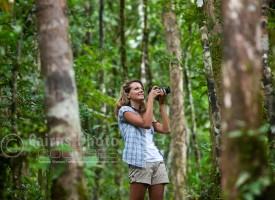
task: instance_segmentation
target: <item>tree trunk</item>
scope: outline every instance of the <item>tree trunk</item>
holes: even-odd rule
[[[84,39],[84,43],[88,46],[92,45],[91,44],[91,31],[88,29],[87,28]],[[88,16],[88,17],[92,15],[92,10],[91,3],[86,3],[88,4],[85,4],[84,8],[86,16]]]
[[[189,80],[190,76],[190,72],[188,64],[189,64],[188,61],[189,43],[186,47],[183,57],[183,60],[185,60],[183,73],[184,75],[185,85],[187,89],[187,94],[189,101],[190,106],[191,124],[191,143],[193,147],[194,151],[195,159],[197,165],[198,173],[200,179],[202,178],[201,169],[201,154],[198,145],[196,136],[197,130],[195,110],[193,97],[192,93],[193,89],[192,88],[191,81]],[[189,31],[191,34],[191,28],[190,26],[190,31]],[[191,149],[190,145],[189,148],[190,149]]]
[[[209,43],[211,55],[213,71],[214,77],[215,87],[218,105],[221,109],[223,107],[223,103],[222,98],[223,100],[222,85],[222,62],[223,52],[222,50],[223,46],[221,36],[222,32],[221,11],[221,4],[222,0],[205,0],[204,5],[203,11],[205,15],[205,23],[206,27],[209,32]],[[203,25],[205,24],[200,24]]]
[[[121,44],[120,48],[121,54],[121,64],[123,72],[123,79],[126,80],[128,79],[128,71],[126,63],[126,47],[125,30],[125,18],[124,14],[125,6],[125,0],[120,0],[120,36]]]
[[[14,64],[13,68],[12,89],[12,101],[11,110],[12,118],[11,122],[12,128],[12,133],[17,134],[18,130],[17,123],[17,84],[18,74],[20,62],[21,52],[21,46],[24,35],[23,30],[18,41],[16,56],[16,61]]]
[[[68,30],[68,22],[66,14],[66,1],[62,0],[51,0],[47,1],[41,0],[37,0],[37,13],[36,11],[38,34],[38,40],[41,57],[41,61],[46,90],[46,109],[47,123],[49,134],[51,149],[50,154],[53,168],[52,173],[52,199],[87,199],[84,176],[83,176],[80,138],[81,136],[77,94],[74,76],[73,66],[72,53],[69,41]],[[60,146],[68,146],[70,150],[59,150]]]
[[[221,70],[222,52],[221,29],[222,31],[221,22],[221,12],[220,10],[221,0],[205,0],[203,9],[198,9],[201,16],[200,27],[203,50],[204,64],[205,72],[207,83],[208,90],[209,112],[211,127],[210,137],[211,139],[212,166],[211,173],[211,182],[213,183],[209,189],[208,194],[211,198],[216,199],[220,198],[220,193],[221,189],[220,184],[220,168],[219,164],[220,158],[220,145],[221,141],[220,137],[221,116],[222,100],[223,96],[222,91],[222,79]]]
[[[104,15],[104,0],[100,0],[99,3],[99,16],[98,20],[99,24],[99,47],[103,54],[104,48],[104,25],[103,27],[104,21],[103,19]],[[96,168],[95,171],[95,178],[94,176],[95,183],[95,187],[92,188],[93,198],[93,200],[97,200],[100,199],[100,191],[101,193],[100,186],[100,180],[102,176],[102,168]],[[103,68],[104,64],[104,59],[102,56],[100,59],[101,65],[101,67],[98,72],[98,85],[97,89],[103,93],[105,93],[106,89],[104,83],[104,70]],[[95,136],[92,137],[100,138],[100,134],[105,132],[104,128],[101,127],[96,130],[88,129],[88,133],[90,137],[93,131]],[[106,113],[106,104],[103,103],[99,106],[101,106],[101,111],[102,113]],[[95,146],[97,154],[100,154],[102,150],[97,146]],[[101,123],[99,119],[95,120],[92,121],[96,124],[100,124]],[[99,157],[99,163],[97,164],[101,164],[102,159],[103,158]],[[87,121],[89,122],[90,118],[91,117],[87,117]],[[100,148],[104,148],[103,146]]]
[[[16,135],[18,134],[17,113],[17,96],[18,90],[17,92],[18,86],[18,79],[19,69],[21,57],[21,47],[25,32],[25,27],[22,31],[18,40],[16,52],[16,60],[13,67],[12,89],[12,96],[11,113],[12,117],[11,122],[11,133]],[[21,173],[23,157],[20,154],[18,158],[18,156],[12,156],[9,161],[11,169],[13,185],[14,189],[13,198],[16,199],[22,199],[21,182]],[[27,19],[28,15],[24,18]]]
[[[103,18],[104,10],[104,0],[100,0],[99,17],[99,36],[100,50],[103,51],[104,51],[104,22]],[[103,65],[104,67],[104,61],[102,57],[101,62],[102,66],[100,70],[99,71],[99,77],[98,81],[99,85],[99,90],[103,92],[104,93],[106,92],[105,83],[105,75]],[[102,113],[106,113],[106,104],[103,104],[101,109]]]
[[[267,161],[266,146],[263,140],[265,135],[259,130],[262,124],[262,119],[259,104],[261,64],[260,51],[261,46],[260,43],[261,32],[260,25],[260,8],[259,1],[255,0],[243,0],[239,1],[229,0],[223,0],[224,38],[223,82],[224,92],[224,106],[222,131],[223,131],[221,163],[223,195],[224,199],[245,199],[248,195],[253,200],[257,194],[254,192],[253,185],[258,184],[257,189],[261,192],[270,184],[262,181],[269,180],[269,172],[267,168]]]
[[[205,73],[207,82],[208,94],[209,108],[209,112],[211,125],[211,129],[212,157],[213,161],[214,161],[212,169],[212,180],[214,184],[215,182],[215,187],[212,188],[210,193],[212,198],[219,198],[220,194],[220,187],[219,189],[220,181],[220,171],[219,167],[220,163],[220,156],[221,132],[220,127],[221,123],[220,110],[217,99],[217,96],[215,88],[215,83],[212,65],[212,62],[211,55],[208,43],[208,39],[207,30],[205,26],[204,26],[200,28],[201,33],[201,37],[203,48],[203,53]]]
[[[8,162],[7,158],[6,158],[1,155],[0,158],[0,167],[1,171],[0,176],[0,199],[8,199],[7,196],[8,196],[7,193],[7,184],[9,179],[8,178],[8,171],[9,167],[7,163],[8,163]]]
[[[152,75],[149,63],[149,48],[148,50],[149,42],[149,36],[148,17],[148,0],[142,0],[140,6],[140,15],[143,32],[142,40],[141,55],[141,63],[140,78],[144,85],[148,85],[151,86],[152,84]]]
[[[272,74],[271,69],[269,65],[269,46],[268,25],[268,15],[269,5],[267,0],[262,0],[261,2],[262,10],[261,21],[262,33],[261,37],[262,53],[262,63],[263,67],[262,72],[262,81],[264,86],[265,104],[267,110],[267,114],[270,125],[270,130],[268,134],[268,137],[269,141],[271,162],[274,162],[274,158],[275,138],[275,94],[274,87],[275,83],[274,82],[274,78]]]
[[[269,67],[270,65],[271,69],[275,69],[275,12],[274,14],[275,6],[275,1],[273,1],[269,0],[269,11],[268,15],[269,23],[271,26],[267,27],[269,28],[268,33],[269,31],[269,41],[270,45],[269,60]]]
[[[208,39],[206,27],[201,27],[200,29],[201,33],[201,37],[203,46],[203,53],[205,72],[207,82],[208,92],[208,97],[210,109],[210,114],[211,128],[214,134],[211,134],[213,159],[214,158],[216,162],[217,172],[219,172],[218,165],[219,167],[220,155],[220,125],[221,121],[220,116],[220,109],[218,105],[216,93],[215,88],[215,84],[213,71],[212,66],[212,61],[209,47],[208,43]]]
[[[185,190],[186,183],[187,161],[186,131],[186,125],[184,113],[183,90],[183,79],[182,74],[181,59],[180,34],[179,32],[175,14],[173,11],[173,6],[172,4],[170,11],[164,10],[163,14],[164,24],[166,35],[166,42],[169,54],[175,57],[170,64],[170,74],[171,96],[171,127],[172,143],[171,147],[172,161],[172,176],[173,198],[174,200],[184,199],[186,195]]]

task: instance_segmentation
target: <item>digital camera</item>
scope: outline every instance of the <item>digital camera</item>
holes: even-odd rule
[[[170,92],[170,87],[169,86],[165,87],[159,87],[157,86],[153,89],[163,89],[166,93],[167,94],[171,93]],[[149,87],[148,90],[148,95],[150,93],[153,87]],[[159,101],[159,99],[160,95],[159,94],[156,98],[157,101]]]

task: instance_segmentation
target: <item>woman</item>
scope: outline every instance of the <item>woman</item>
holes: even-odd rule
[[[123,161],[129,164],[130,194],[130,200],[143,200],[146,192],[148,188],[150,200],[159,200],[163,199],[164,189],[165,184],[169,183],[168,175],[166,169],[163,157],[155,145],[153,139],[154,131],[165,134],[170,132],[170,127],[165,105],[166,92],[154,86],[149,95],[146,106],[146,103],[145,105],[143,84],[138,80],[134,80],[124,83],[120,92],[120,96],[115,106],[115,115],[118,119],[119,128],[124,141],[125,147],[123,151]],[[153,114],[153,104],[157,96],[158,98],[159,106],[162,119],[162,124],[155,120]]]

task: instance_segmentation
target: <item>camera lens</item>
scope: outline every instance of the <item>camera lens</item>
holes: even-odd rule
[[[161,89],[165,90],[168,95],[170,92],[170,87],[164,87]]]
[[[165,90],[165,91],[168,95],[171,91],[169,85],[168,87],[164,87],[160,88],[161,87],[155,87],[155,89],[161,89]],[[149,87],[147,93],[148,91],[148,94],[151,92],[152,88],[153,87]]]

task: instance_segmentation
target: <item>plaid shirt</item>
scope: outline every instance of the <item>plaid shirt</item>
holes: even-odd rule
[[[123,106],[119,109],[118,118],[118,123],[121,135],[123,136],[125,146],[123,152],[123,161],[124,161],[129,164],[139,167],[145,168],[146,166],[146,142],[145,131],[141,128],[132,125],[127,122],[126,121],[123,115],[124,112],[129,111],[138,114],[132,107],[128,106]]]

